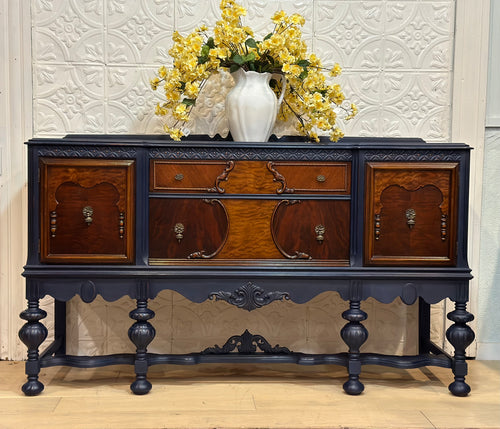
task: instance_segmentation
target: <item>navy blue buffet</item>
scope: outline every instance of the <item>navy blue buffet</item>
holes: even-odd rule
[[[291,136],[266,143],[245,143],[194,135],[179,143],[162,136],[134,135],[69,135],[64,138],[34,139],[27,142],[29,161],[29,244],[25,269],[27,309],[19,316],[26,322],[18,334],[29,350],[26,365],[27,382],[21,388],[26,395],[38,395],[45,387],[39,379],[40,368],[62,365],[83,368],[120,364],[132,364],[136,375],[130,389],[137,394],[146,394],[152,387],[147,378],[148,366],[162,364],[237,363],[294,363],[304,365],[328,364],[346,366],[348,377],[343,387],[348,394],[357,395],[365,389],[360,379],[363,365],[381,365],[399,368],[434,366],[451,368],[454,378],[448,389],[456,396],[466,396],[471,389],[465,381],[467,372],[466,349],[475,338],[468,324],[474,317],[466,309],[471,276],[467,261],[469,147],[464,144],[447,143],[431,144],[419,139],[345,138],[339,142],[305,143]],[[182,355],[149,353],[147,347],[155,337],[154,314],[147,304],[165,289],[174,290],[196,304],[212,298],[251,312],[274,301],[305,303],[324,291],[336,291],[346,303],[341,336],[346,345],[346,352],[334,354],[309,354],[271,345],[264,337],[247,332],[232,337],[222,346]],[[109,302],[127,295],[137,302],[130,312],[131,324],[128,333],[137,353],[96,356],[66,355],[66,302],[77,295],[88,304],[100,295]],[[405,304],[419,304],[419,353],[414,356],[393,356],[360,351],[369,334],[363,322],[368,316],[361,303],[371,297],[385,304],[399,297]],[[448,298],[456,304],[447,317],[452,323],[445,335],[455,350],[450,357],[430,341],[430,305]],[[45,295],[55,298],[55,340],[43,353],[39,349],[49,332],[42,322],[47,314],[38,304]]]

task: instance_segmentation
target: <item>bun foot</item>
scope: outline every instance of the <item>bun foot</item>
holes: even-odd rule
[[[448,387],[449,391],[455,396],[464,397],[466,396],[470,393],[471,389],[469,385],[463,381],[453,381]]]
[[[40,394],[44,389],[44,384],[37,380],[29,380],[22,386],[22,390],[25,395],[28,396],[36,396]]]
[[[364,385],[357,378],[355,379],[351,379],[351,378],[343,384],[343,388],[346,393],[350,395],[357,395],[361,394],[364,390]]]
[[[151,389],[152,385],[148,380],[144,379],[142,380],[137,380],[132,383],[130,387],[132,392],[137,395],[144,395],[148,393]]]

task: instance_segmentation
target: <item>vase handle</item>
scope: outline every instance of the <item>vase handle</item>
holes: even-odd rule
[[[278,99],[278,106],[280,106],[284,98],[286,91],[286,78],[284,74],[281,74],[275,73],[271,76],[279,76],[280,80],[281,78],[282,86],[282,90],[280,95]]]

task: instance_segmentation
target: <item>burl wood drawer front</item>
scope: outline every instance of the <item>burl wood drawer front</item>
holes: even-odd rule
[[[59,263],[132,263],[134,258],[134,199],[135,163],[131,160],[102,160],[41,158],[40,163],[41,235],[40,256],[42,262]]]
[[[349,258],[350,201],[323,200],[221,199],[150,198],[150,263],[155,264],[167,263],[172,259],[202,259],[215,262],[230,261],[268,260],[272,259],[313,261],[326,260],[337,265],[347,265]]]
[[[456,240],[458,181],[458,163],[368,163],[366,170],[365,261],[366,265],[454,265],[456,258]]]
[[[150,191],[155,192],[203,192],[224,193],[225,191],[223,184],[234,167],[234,161],[182,161],[152,160],[150,166]]]

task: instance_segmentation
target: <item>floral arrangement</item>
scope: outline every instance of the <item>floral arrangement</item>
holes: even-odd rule
[[[189,132],[185,127],[198,96],[211,75],[221,70],[235,71],[241,68],[247,71],[266,72],[283,74],[286,79],[286,93],[277,118],[282,121],[295,120],[297,131],[311,141],[319,141],[318,132],[322,131],[329,132],[330,140],[336,141],[345,134],[336,126],[338,112],[347,120],[355,116],[357,112],[356,105],[347,103],[339,84],[327,84],[327,76],[336,77],[341,73],[341,67],[336,63],[332,69],[324,68],[319,58],[313,53],[308,53],[306,44],[302,39],[301,28],[306,20],[299,14],[288,15],[281,11],[276,12],[271,19],[274,24],[273,30],[260,41],[255,40],[252,29],[243,25],[241,17],[246,15],[246,9],[232,0],[222,0],[220,4],[221,18],[214,27],[213,35],[209,35],[207,26],[200,27],[186,37],[181,36],[176,30],[173,35],[174,46],[168,51],[173,60],[173,68],[160,67],[157,76],[151,80],[151,87],[155,90],[162,84],[166,101],[156,106],[156,114],[164,116],[170,113],[175,122],[172,126],[165,125],[165,131],[176,141]],[[281,83],[273,79],[270,83],[277,95],[281,90]]]

